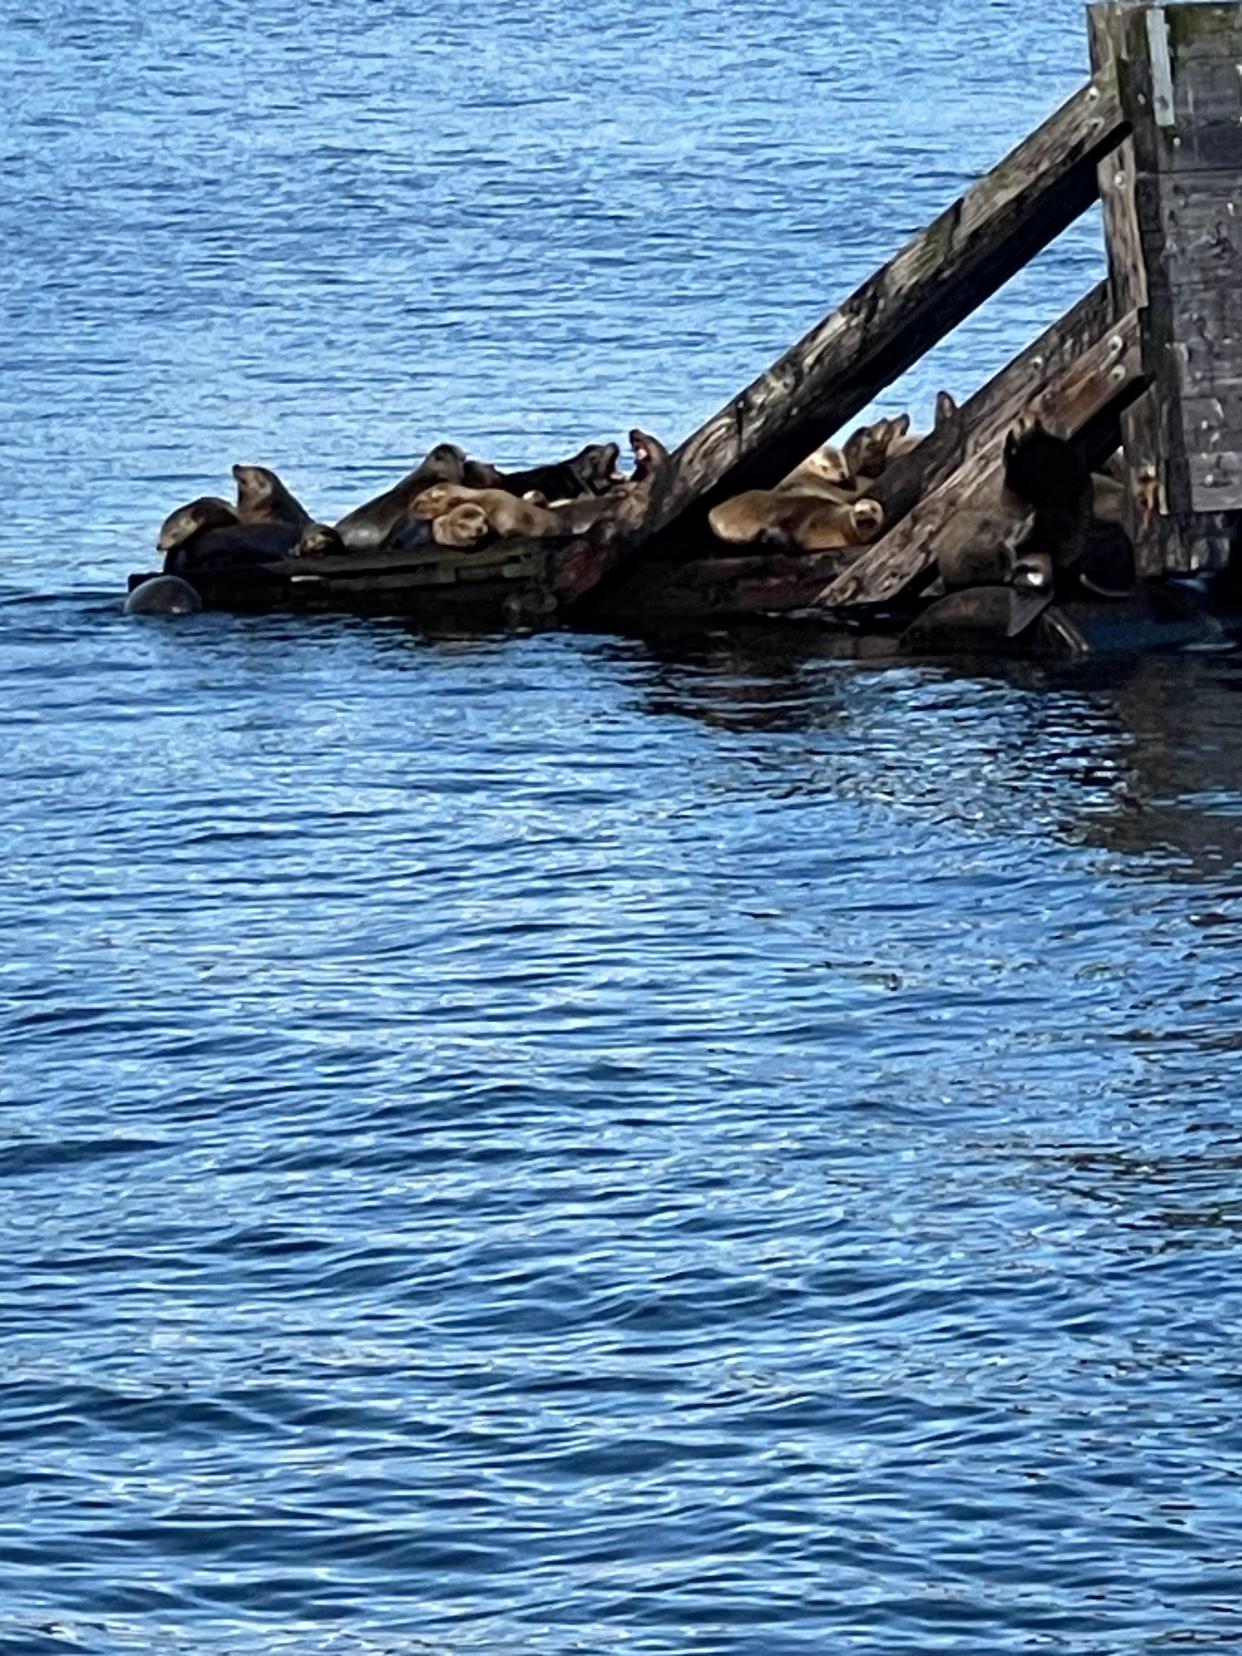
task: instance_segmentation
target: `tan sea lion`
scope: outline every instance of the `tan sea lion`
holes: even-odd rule
[[[808,498],[800,501],[798,509],[789,514],[779,528],[767,531],[762,538],[766,543],[781,545],[798,552],[816,552],[867,544],[878,535],[884,524],[884,510],[878,501],[865,497],[851,503],[842,504]]]
[[[156,544],[157,550],[167,553],[187,543],[205,530],[235,526],[240,522],[235,508],[219,497],[200,497],[173,511],[165,520],[159,532]]]
[[[409,517],[435,520],[455,507],[467,502],[474,504],[484,511],[493,533],[501,537],[546,538],[562,535],[566,532],[559,517],[551,511],[500,489],[475,489],[455,484],[439,484],[421,492],[409,508]]]
[[[480,545],[492,535],[492,529],[488,513],[475,501],[463,501],[437,516],[431,523],[432,538],[437,545],[455,548],[470,548]]]
[[[335,526],[348,549],[373,549],[384,544],[406,521],[410,504],[422,491],[437,483],[472,483],[481,487],[494,469],[477,462],[469,462],[464,451],[454,444],[441,444],[432,448],[416,468],[388,490],[347,514]]]
[[[761,542],[807,551],[863,544],[876,536],[883,523],[883,509],[877,501],[867,498],[849,502],[839,502],[777,490],[746,492],[718,505],[709,514],[709,525],[717,538],[734,545]]]
[[[825,444],[784,477],[776,486],[778,490],[805,494],[813,493],[841,503],[856,498],[858,491],[843,452],[831,444]]]
[[[236,464],[231,469],[237,485],[237,517],[242,524],[287,523],[301,528],[312,521],[311,516],[284,484],[274,471],[258,465]]]
[[[911,420],[909,413],[893,418],[883,418],[869,425],[864,425],[851,434],[842,448],[842,454],[850,476],[862,486],[877,481],[892,458],[897,458],[893,445],[901,446],[909,436]]]

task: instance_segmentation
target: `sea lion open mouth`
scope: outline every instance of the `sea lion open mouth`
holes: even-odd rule
[[[658,444],[639,429],[635,428],[629,433],[629,439],[634,458],[634,468],[629,479],[631,483],[642,482],[648,478],[654,469],[660,456],[656,452]]]

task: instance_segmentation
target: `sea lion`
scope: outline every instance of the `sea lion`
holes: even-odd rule
[[[465,452],[455,445],[446,443],[433,447],[416,468],[388,490],[343,517],[335,526],[348,550],[371,550],[383,545],[406,521],[410,504],[422,491],[438,483],[462,484],[489,475],[494,469],[477,462],[468,462]],[[488,486],[487,482],[478,482],[473,486]],[[475,469],[468,478],[468,469],[471,465]]]
[[[455,507],[468,502],[477,506],[485,513],[493,533],[500,537],[547,538],[564,535],[566,531],[559,517],[548,508],[541,507],[501,489],[476,489],[461,485],[447,483],[434,485],[420,493],[409,508],[410,518],[435,520]]]
[[[123,611],[126,616],[177,616],[200,612],[203,606],[199,595],[189,583],[179,577],[168,575],[159,575],[144,580],[129,593],[125,601]]]
[[[588,444],[576,455],[566,460],[515,472],[498,474],[494,486],[519,496],[533,490],[542,494],[550,501],[572,500],[584,495],[603,495],[626,480],[619,470],[620,446],[611,442],[604,444]]]
[[[825,444],[790,472],[776,486],[778,491],[818,495],[841,504],[857,497],[858,489],[842,451],[831,444]]]
[[[805,497],[799,500],[797,508],[789,513],[778,527],[765,531],[761,538],[765,543],[778,545],[797,552],[816,552],[863,545],[873,540],[884,526],[884,512],[880,502],[867,497],[845,504]]]
[[[327,557],[344,555],[347,551],[344,541],[335,528],[315,521],[306,525],[290,555],[297,557]]]
[[[231,470],[237,486],[237,517],[242,524],[290,524],[300,528],[312,521],[311,516],[284,484],[274,471],[258,465],[235,464]]]
[[[885,418],[857,429],[847,440],[842,449],[842,455],[850,476],[863,488],[877,481],[889,463],[922,439],[917,435],[909,441],[911,418],[908,412],[895,418]]]
[[[492,528],[488,513],[475,501],[463,501],[437,516],[430,524],[432,537],[437,545],[453,548],[472,548],[481,544],[491,536]]]
[[[156,543],[157,550],[167,553],[187,543],[200,533],[209,529],[235,526],[239,521],[235,508],[219,497],[199,497],[171,513],[162,524]]]
[[[258,523],[208,529],[196,534],[193,539],[175,548],[165,556],[164,574],[186,577],[202,572],[250,568],[281,561],[292,554],[301,537],[299,527],[286,523]]]
[[[1034,514],[1034,521],[1017,555],[1034,552],[1048,555],[1058,576],[1079,564],[1087,548],[1093,514],[1093,482],[1087,463],[1071,443],[1048,432],[1038,415],[1028,415],[1006,435],[1004,450],[1004,490],[1006,497]]]
[[[1016,568],[1046,565],[1058,586],[1083,559],[1092,534],[1093,480],[1085,461],[1071,443],[1048,432],[1037,415],[1027,414],[1007,433],[1003,448],[1003,469],[995,485],[958,513],[953,542],[938,553],[939,576],[950,591],[1012,584]]]
[[[647,513],[653,488],[670,462],[669,450],[656,438],[634,427],[628,435],[634,458],[632,473],[623,483],[602,496],[588,496],[554,504],[551,509],[560,522],[564,534],[575,537],[597,529],[638,529]]]
[[[866,497],[851,502],[839,502],[777,490],[751,490],[722,503],[709,512],[709,525],[717,538],[733,545],[760,542],[802,551],[824,550],[865,543],[877,534],[884,521],[883,509],[877,501]]]

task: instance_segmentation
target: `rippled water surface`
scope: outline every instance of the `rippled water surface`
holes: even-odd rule
[[[124,621],[117,597],[170,504],[224,486],[236,458],[275,464],[323,516],[343,512],[444,437],[509,463],[549,458],[638,422],[675,439],[710,412],[1069,92],[1085,73],[1078,5],[744,5],[446,8],[98,3],[3,8],[0,409],[6,492],[0,584],[0,1031],[0,1651],[14,1652],[816,1653],[1236,1650],[1242,1529],[1239,936],[1242,931],[1242,658],[1227,652],[1172,655],[1065,673],[846,665],[797,632],[660,644],[595,635],[430,643],[399,623],[208,616],[174,624]],[[1099,274],[1098,231],[1085,223],[883,401],[924,412],[937,384],[968,392]]]

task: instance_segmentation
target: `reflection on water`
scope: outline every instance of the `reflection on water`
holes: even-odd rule
[[[170,625],[124,621],[118,595],[170,502],[219,486],[234,459],[273,462],[317,509],[343,511],[443,437],[512,463],[562,453],[636,423],[677,436],[737,388],[1082,78],[1079,6],[871,8],[740,7],[347,14],[329,0],[143,12],[106,0],[89,13],[28,12],[0,40],[9,85],[0,425],[10,460],[0,587],[0,1029],[1,1651],[641,1653],[1145,1652],[1236,1648],[1238,1219],[1239,656],[1218,650],[1076,668],[847,660],[807,629],[659,644],[599,635],[428,642],[396,622],[206,616]],[[1098,276],[1098,238],[1086,224],[941,349],[886,406],[976,384]]]

